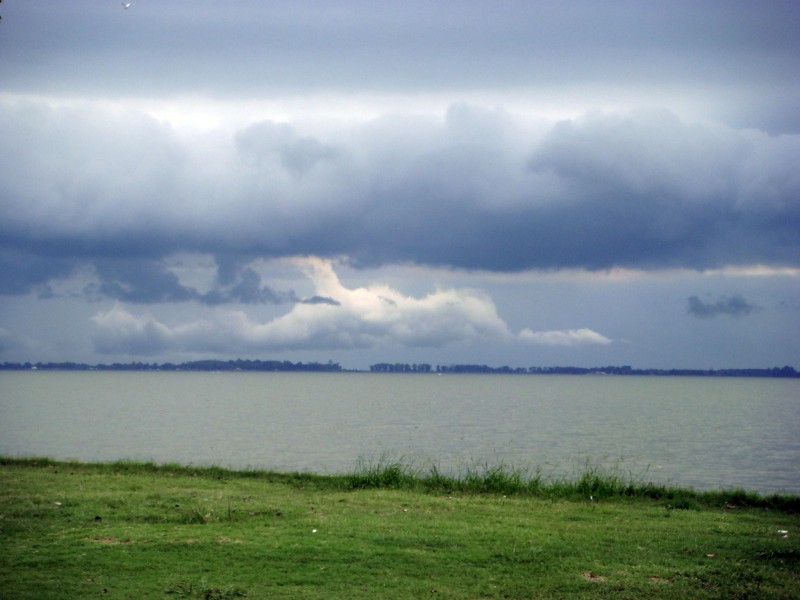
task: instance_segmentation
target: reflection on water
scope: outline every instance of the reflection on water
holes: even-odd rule
[[[573,476],[587,463],[620,469],[636,479],[704,488],[738,487],[765,492],[800,492],[800,380],[717,378],[558,376],[241,373],[79,372],[4,372],[0,374],[0,454],[98,461],[129,459],[258,469],[344,472],[352,470],[360,459],[376,459],[385,454],[425,467],[434,463],[443,471],[455,472],[478,465],[501,463],[540,471],[551,477]]]

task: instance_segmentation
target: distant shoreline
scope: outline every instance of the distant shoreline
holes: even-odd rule
[[[314,372],[434,374],[502,374],[525,375],[573,375],[662,376],[727,377],[794,378],[800,378],[800,372],[789,366],[766,368],[722,369],[637,369],[630,366],[578,367],[492,367],[485,365],[463,364],[440,365],[397,363],[379,363],[370,366],[369,370],[344,369],[340,364],[330,361],[326,363],[310,362],[270,361],[237,359],[228,361],[206,360],[177,363],[145,363],[141,362],[102,364],[92,364],[70,362],[0,363],[0,371],[153,371],[176,372]]]

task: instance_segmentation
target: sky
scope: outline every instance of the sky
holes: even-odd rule
[[[4,0],[0,13],[0,362],[176,362],[215,358],[333,362],[358,370],[380,362],[508,365],[513,367],[631,365],[637,368],[762,368],[800,363],[800,2],[787,1],[483,1],[137,0],[127,8],[114,0]]]

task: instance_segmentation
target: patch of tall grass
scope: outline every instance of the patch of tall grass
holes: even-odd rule
[[[616,468],[607,468],[587,463],[574,478],[547,479],[539,469],[533,472],[517,467],[503,464],[493,465],[483,464],[466,468],[461,476],[444,474],[435,464],[426,469],[415,468],[412,464],[384,456],[377,460],[360,461],[354,472],[341,478],[348,489],[386,488],[431,493],[513,495],[592,502],[607,499],[638,498],[658,501],[671,509],[692,509],[704,506],[733,508],[744,507],[772,509],[792,513],[800,512],[800,496],[779,494],[765,495],[738,489],[701,491],[682,487],[661,485],[639,479],[631,473],[626,474]]]
[[[651,483],[619,469],[587,464],[572,477],[548,478],[539,469],[532,471],[505,464],[478,464],[465,468],[461,474],[447,474],[434,464],[426,468],[417,467],[411,462],[384,455],[376,459],[360,459],[352,472],[339,475],[323,475],[300,472],[281,473],[261,470],[235,470],[214,466],[187,466],[129,461],[98,463],[63,462],[45,458],[22,458],[0,457],[0,466],[36,466],[52,469],[94,469],[106,473],[152,473],[196,476],[222,480],[241,478],[254,478],[306,489],[331,490],[388,489],[434,494],[481,494],[507,496],[520,496],[593,502],[617,499],[644,499],[659,502],[669,509],[695,509],[703,507],[734,508],[760,508],[800,514],[800,495],[782,494],[765,495],[741,489],[703,490]]]

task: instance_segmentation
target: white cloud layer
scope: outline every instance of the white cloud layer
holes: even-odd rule
[[[612,340],[590,329],[586,328],[566,330],[542,331],[536,331],[526,328],[519,332],[519,339],[529,343],[547,346],[563,346],[568,347],[598,344],[605,345],[612,343]]]
[[[343,286],[329,262],[315,258],[296,259],[314,283],[315,297],[324,301],[297,303],[287,314],[265,323],[254,322],[242,311],[216,310],[212,317],[169,327],[148,315],[134,315],[120,305],[93,317],[95,347],[98,352],[146,355],[172,350],[203,352],[249,352],[278,350],[370,348],[385,344],[418,347],[438,347],[453,343],[479,339],[511,340],[512,337],[490,298],[475,290],[440,290],[419,298],[405,295],[385,285],[378,285],[349,289]]]

